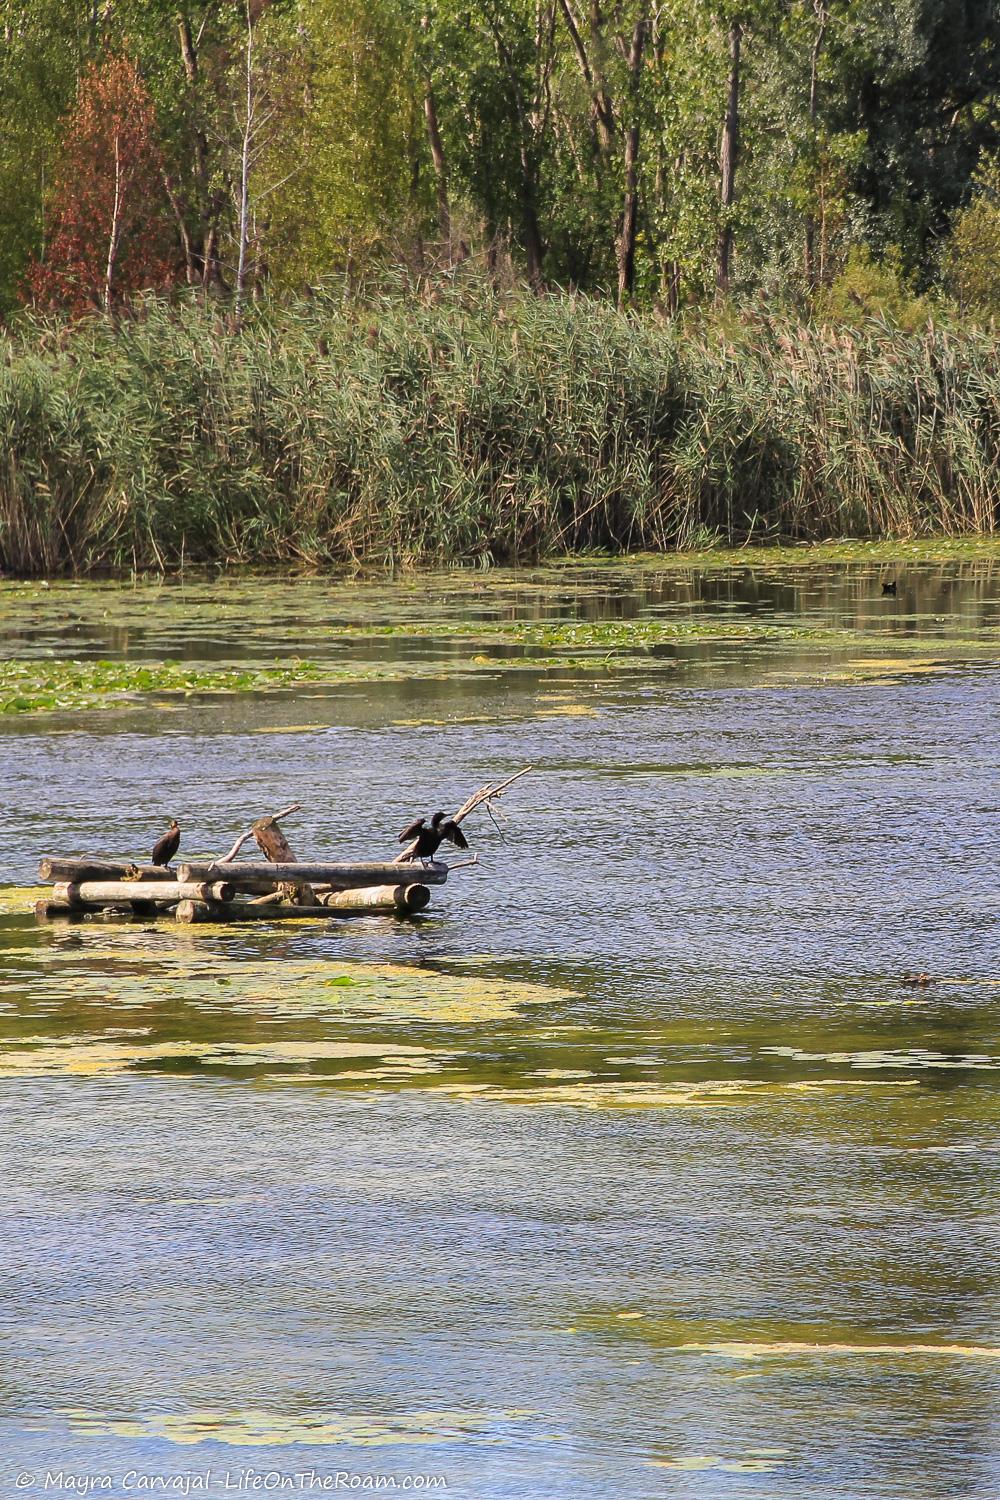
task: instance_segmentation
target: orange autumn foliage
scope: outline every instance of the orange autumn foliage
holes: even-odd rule
[[[98,308],[110,309],[123,298],[145,288],[163,288],[173,277],[175,266],[163,189],[155,107],[133,61],[122,55],[91,65],[81,78],[76,105],[67,118],[47,205],[48,235],[44,254],[29,267],[26,290],[30,301],[79,313]]]

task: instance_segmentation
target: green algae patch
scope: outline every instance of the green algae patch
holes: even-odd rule
[[[822,549],[751,550],[711,562],[742,570],[719,596],[720,579],[707,580],[703,599],[686,570],[704,558],[621,559],[520,572],[497,570],[487,578],[462,572],[408,574],[401,580],[276,576],[173,583],[26,585],[0,581],[0,624],[4,625],[0,683],[0,714],[10,717],[118,709],[151,704],[175,712],[193,697],[291,693],[319,698],[350,684],[447,681],[530,672],[557,684],[560,676],[663,676],[706,660],[713,652],[773,670],[802,652],[805,679],[864,683],[992,664],[1000,655],[1000,635],[994,615],[941,614],[937,596],[917,568],[938,554],[899,545],[885,554],[862,547],[827,553]],[[843,560],[869,564],[873,577],[855,573],[842,582],[844,607],[833,608],[825,595],[811,607],[808,576],[790,578],[794,599],[779,591],[771,609],[759,605],[757,582],[781,577],[781,566],[819,567]],[[879,600],[877,568],[889,556],[914,565],[915,592],[907,604]],[[488,723],[490,715],[474,710],[394,719],[403,727]],[[597,710],[590,704],[537,702],[532,717],[589,717]],[[944,545],[937,560],[956,574],[962,557],[979,558],[978,574],[988,573],[995,551],[967,553]],[[610,591],[634,594],[631,618],[607,618]],[[763,569],[744,599],[739,591],[756,566]],[[262,732],[296,732],[292,727],[264,725]]]
[[[17,915],[24,915],[32,911],[36,902],[51,895],[51,887],[34,886],[30,887],[0,886],[0,916]]]
[[[183,1413],[158,1413],[119,1419],[85,1409],[69,1408],[61,1413],[73,1432],[84,1436],[156,1439],[188,1447],[208,1441],[238,1447],[275,1447],[299,1444],[323,1446],[384,1447],[403,1445],[437,1445],[495,1438],[532,1413],[514,1409],[494,1412],[426,1410],[386,1415],[340,1413],[331,1411],[304,1411],[292,1416],[262,1408],[239,1409],[195,1408]]]
[[[888,538],[881,540],[842,539],[804,543],[781,543],[682,550],[674,552],[637,552],[629,554],[589,552],[585,557],[553,560],[548,566],[554,571],[604,567],[639,571],[673,569],[725,570],[750,567],[787,569],[840,564],[856,565],[889,564],[909,565],[952,562],[1000,562],[1000,536],[940,536],[916,539]]]
[[[155,693],[169,693],[181,695],[251,693],[293,689],[305,684],[341,680],[335,669],[299,660],[280,667],[202,667],[175,662],[98,661],[94,662],[26,659],[0,661],[0,715],[82,710],[121,706],[124,702]]]
[[[413,965],[263,957],[210,946],[201,930],[193,942],[188,931],[127,929],[113,938],[105,931],[77,927],[67,940],[63,935],[8,950],[0,984],[0,1077],[208,1071],[278,1080],[301,1079],[346,1085],[425,1086],[467,1057],[468,1040],[456,1047],[442,1028],[473,1028],[516,1021],[526,1009],[565,1000],[566,991],[487,975],[444,972]],[[391,1028],[391,1039],[371,1035],[371,1027]],[[232,930],[222,929],[231,945]]]

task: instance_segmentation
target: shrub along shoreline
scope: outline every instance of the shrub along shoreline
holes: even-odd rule
[[[0,373],[0,571],[24,576],[97,570],[171,571],[189,564],[520,562],[592,551],[666,550],[751,541],[992,534],[1000,518],[1000,339],[989,330],[933,328],[911,334],[874,321],[855,331],[817,329],[756,317],[704,323],[629,317],[587,298],[456,294],[433,305],[399,296],[355,302],[321,297],[255,311],[235,332],[217,309],[149,301],[114,323],[100,317],[69,324],[24,320],[4,334]]]

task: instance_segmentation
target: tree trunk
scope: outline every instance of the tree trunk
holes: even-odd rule
[[[451,258],[451,228],[446,159],[440,133],[433,90],[428,85],[424,100],[424,109],[436,188],[439,233],[442,243],[446,246],[449,262]]]
[[[250,160],[254,120],[253,69],[253,26],[249,0],[247,0],[246,13],[247,36],[245,58],[245,116],[242,142],[240,176],[239,229],[239,245],[237,274],[235,294],[235,310],[236,320],[240,318],[246,290],[249,230],[249,194]]]
[[[735,195],[735,177],[738,163],[739,141],[740,69],[742,30],[740,22],[733,22],[729,34],[730,67],[726,113],[723,126],[720,156],[720,197],[722,212],[722,222],[718,243],[716,286],[721,294],[727,292],[730,284],[733,241],[731,213]]]
[[[191,138],[194,206],[185,203],[175,183],[168,182],[168,192],[178,226],[185,259],[185,274],[189,285],[223,285],[223,279],[217,251],[219,218],[224,204],[224,196],[220,190],[212,191],[210,150],[207,133],[199,120],[198,84],[200,71],[197,47],[187,15],[182,12],[177,18],[179,46],[194,119]]]
[[[675,260],[669,260],[664,263],[661,284],[661,293],[664,298],[669,316],[674,317],[679,312],[682,274],[680,264]]]
[[[613,102],[604,79],[600,60],[605,44],[603,32],[604,20],[598,3],[592,4],[589,19],[589,29],[592,53],[588,53],[583,37],[580,23],[574,15],[569,0],[560,0],[561,8],[582,75],[591,95],[591,113],[599,155],[607,157],[613,149],[615,140],[615,119]]]
[[[829,17],[826,0],[812,0],[817,20],[817,26],[811,57],[809,105],[810,137],[814,148],[816,141],[816,125],[818,114],[818,65]],[[816,225],[814,208],[810,206],[807,212],[805,228],[804,261],[805,278],[810,292],[814,292],[817,284],[815,261],[815,245]]]
[[[638,214],[638,168],[640,133],[639,114],[639,97],[642,62],[648,24],[643,18],[635,23],[628,60],[630,97],[632,120],[626,136],[624,162],[624,207],[622,227],[618,248],[618,308],[623,308],[631,299],[634,291],[636,238]]]
[[[105,309],[109,314],[113,310],[114,290],[114,280],[121,243],[124,208],[124,180],[120,136],[116,134],[114,143],[115,175],[114,197],[105,276],[105,289],[104,293]]]
[[[534,290],[542,290],[542,272],[544,249],[537,213],[535,176],[526,147],[521,147],[521,201],[522,241],[526,256],[529,280]]]

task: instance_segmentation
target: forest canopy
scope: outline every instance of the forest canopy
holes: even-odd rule
[[[69,310],[112,306],[142,291],[191,288],[232,301],[305,292],[334,276],[360,283],[390,267],[447,273],[470,260],[491,275],[667,311],[727,300],[837,319],[859,308],[914,322],[939,302],[982,317],[998,311],[996,252],[1000,233],[1000,4],[987,0],[343,0],[2,0],[4,46],[0,66],[0,301],[5,314],[26,303]]]

